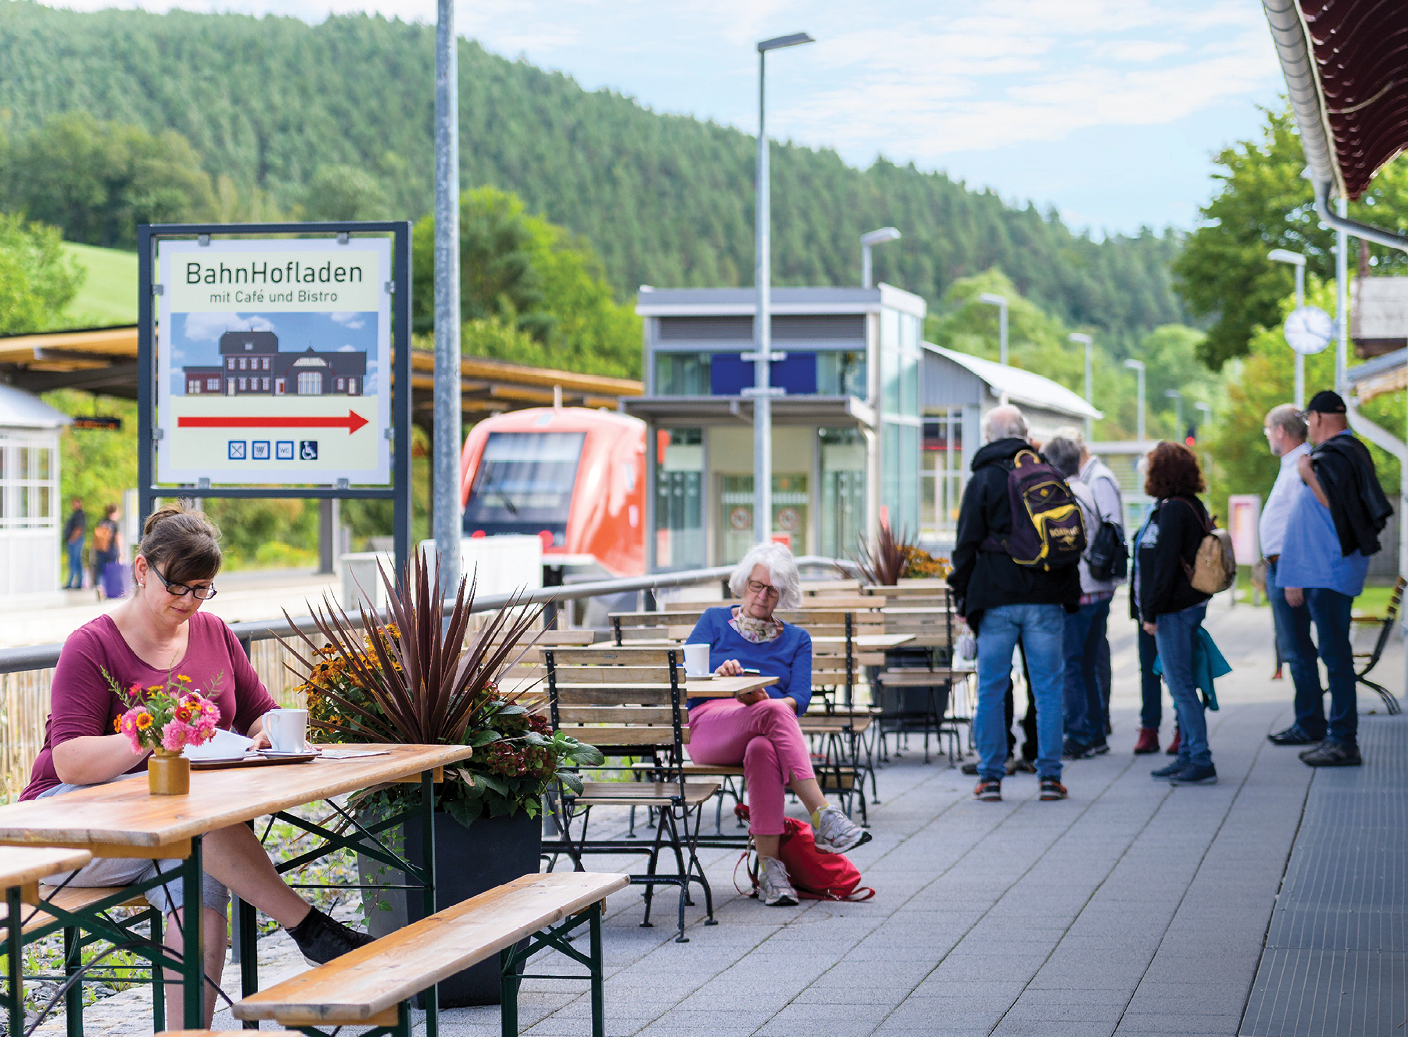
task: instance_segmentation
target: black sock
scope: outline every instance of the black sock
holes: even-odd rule
[[[317,908],[310,906],[309,912],[302,921],[295,926],[286,930],[296,943],[302,941],[312,935],[313,928],[318,924],[317,920],[322,914]]]

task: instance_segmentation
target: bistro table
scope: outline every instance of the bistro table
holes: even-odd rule
[[[268,766],[236,765],[226,769],[192,771],[189,795],[153,796],[141,776],[92,786],[57,797],[25,801],[0,808],[0,844],[76,848],[90,851],[94,857],[181,858],[179,876],[185,905],[202,903],[202,836],[273,813],[327,840],[321,847],[283,866],[306,863],[332,850],[348,846],[401,868],[408,865],[374,839],[413,813],[381,820],[371,829],[363,829],[351,815],[341,812],[357,831],[349,837],[282,813],[288,809],[388,782],[419,782],[423,791],[418,811],[424,817],[420,867],[408,866],[409,873],[419,872],[427,916],[434,913],[433,783],[446,766],[471,757],[471,747],[442,745],[328,745],[324,749],[376,751],[375,755]],[[201,911],[182,911],[183,956],[175,962],[158,947],[140,951],[157,966],[180,968],[184,990],[185,1028],[198,1029],[203,1025]],[[65,919],[97,933],[112,930],[100,915],[133,895],[171,881],[170,873],[134,885]],[[241,948],[246,997],[256,985],[254,940],[246,940]],[[433,991],[427,997],[427,1035],[434,1037],[438,1026],[437,999]]]

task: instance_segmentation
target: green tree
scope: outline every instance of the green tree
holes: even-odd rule
[[[384,187],[378,178],[363,169],[345,164],[328,164],[320,167],[309,181],[304,206],[304,215],[307,220],[324,221],[376,220],[390,218],[390,206]]]
[[[640,363],[640,324],[630,306],[616,303],[599,258],[583,238],[526,211],[520,198],[492,187],[482,187],[463,194],[460,213],[462,349],[463,353],[588,373],[637,377]],[[414,325],[417,331],[433,330],[434,248],[434,217],[419,220],[414,230]]]
[[[4,207],[61,228],[66,239],[107,247],[135,248],[138,222],[185,222],[209,216],[215,206],[210,179],[186,138],[168,129],[153,135],[137,125],[98,122],[90,113],[78,111],[55,116],[11,146],[5,157]]]
[[[44,330],[59,325],[64,310],[76,295],[84,280],[85,272],[76,261],[64,255],[59,232],[56,228],[25,222],[19,215],[0,213],[0,334],[17,334]]]
[[[1269,261],[1266,253],[1277,247],[1305,254],[1308,273],[1332,280],[1334,273],[1334,232],[1320,224],[1314,210],[1311,184],[1302,176],[1306,163],[1291,112],[1268,110],[1260,139],[1240,141],[1218,153],[1217,194],[1201,211],[1204,224],[1192,233],[1173,266],[1177,289],[1194,315],[1214,319],[1201,352],[1205,362],[1215,369],[1234,357],[1246,355],[1258,327],[1268,327],[1277,321],[1281,302],[1292,291],[1294,272],[1288,265]],[[1398,229],[1408,229],[1408,162],[1397,160],[1378,174],[1363,198],[1349,207],[1351,217]],[[1370,245],[1370,262],[1376,266],[1400,266],[1408,261],[1399,251]]]

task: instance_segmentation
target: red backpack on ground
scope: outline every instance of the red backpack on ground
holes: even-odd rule
[[[875,889],[861,885],[862,874],[844,854],[820,852],[815,846],[812,826],[792,818],[784,818],[785,831],[780,838],[779,857],[787,871],[789,879],[798,896],[804,899],[859,902],[875,896]],[[745,822],[749,820],[749,807],[740,804],[735,807],[735,814]],[[749,874],[756,892],[756,861],[749,863]],[[746,851],[740,861],[750,856]]]

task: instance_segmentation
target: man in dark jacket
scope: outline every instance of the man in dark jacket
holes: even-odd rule
[[[1042,799],[1064,799],[1067,791],[1060,782],[1063,732],[1063,648],[1065,613],[1078,611],[1081,591],[1078,567],[1073,564],[1047,570],[1037,565],[1019,565],[1007,552],[993,547],[1013,532],[1013,513],[1008,491],[1008,475],[1018,452],[1031,449],[1025,419],[1015,406],[999,406],[988,413],[983,424],[986,445],[977,452],[961,506],[950,580],[959,612],[978,636],[978,705],[973,727],[980,759],[975,799],[999,801],[1007,744],[1004,726],[1004,697],[1018,640],[1022,641],[1030,669],[1037,709],[1039,755],[1036,763]]]
[[[1331,701],[1328,723],[1323,719],[1323,701],[1316,699],[1310,719],[1327,732],[1323,742],[1302,752],[1299,757],[1310,766],[1358,766],[1363,762],[1357,745],[1357,685],[1351,641],[1352,600],[1362,592],[1370,555],[1379,549],[1377,532],[1383,528],[1381,509],[1373,502],[1384,499],[1367,449],[1347,429],[1347,407],[1337,392],[1321,391],[1312,398],[1307,410],[1308,439],[1317,448],[1297,462],[1301,480],[1287,523],[1277,576],[1290,607],[1307,606],[1316,628],[1318,655],[1325,665]]]

